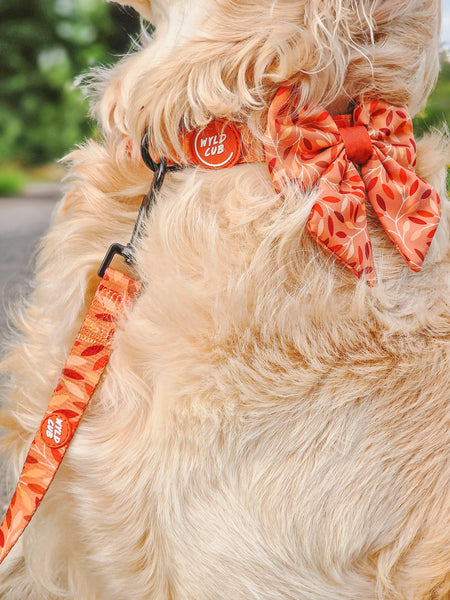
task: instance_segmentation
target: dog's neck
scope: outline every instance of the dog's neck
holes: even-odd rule
[[[276,191],[281,193],[287,182],[295,182],[299,189],[307,190],[319,183],[320,200],[314,205],[308,223],[309,231],[319,244],[359,277],[365,277],[369,286],[377,283],[365,207],[366,194],[391,241],[414,272],[420,270],[440,219],[440,200],[435,190],[415,174],[415,147],[412,124],[408,108],[392,105],[383,100],[360,97],[350,113],[347,99],[339,99],[327,110],[320,106],[301,105],[295,87],[281,87],[273,98],[267,114],[267,126],[263,138],[255,138],[247,125],[222,119],[212,120],[205,128],[180,131],[180,156],[172,162],[163,156],[156,161],[151,158],[147,145],[143,145],[143,159],[152,169],[192,165],[210,169],[232,167],[240,163],[266,162]],[[418,212],[410,210],[412,205],[419,207]],[[398,225],[398,218],[402,218],[402,229]]]
[[[172,158],[165,159],[168,166],[183,165],[189,164],[208,168],[220,166],[208,164],[199,157],[199,153],[195,151],[195,138],[199,132],[204,133],[209,127],[198,128],[187,131],[184,127],[180,127],[178,140],[171,140],[170,146]],[[255,134],[251,126],[241,122],[230,122],[221,118],[211,119],[211,123],[218,123],[230,125],[242,144],[243,151],[242,156],[222,166],[230,167],[235,164],[264,161],[264,154],[259,136]],[[338,97],[331,103],[323,107],[331,116],[344,115],[350,115],[356,102],[351,100],[347,94]],[[147,161],[143,155],[144,162],[154,171],[159,160],[157,152],[152,147],[151,139],[150,145],[146,145],[147,151]],[[181,153],[175,151],[177,147],[181,149]]]
[[[351,112],[351,108],[355,102],[350,101],[347,95],[341,96],[337,98],[330,104],[324,107],[330,115],[337,115],[346,114]]]
[[[178,154],[174,149],[177,144],[172,143],[173,158],[164,158],[167,167],[173,168],[183,165],[199,166],[205,168],[214,168],[229,167],[243,163],[264,162],[265,157],[262,143],[259,138],[255,137],[247,124],[236,122],[231,122],[224,119],[212,119],[208,126],[187,131],[184,127],[180,127],[178,143],[182,153]],[[355,103],[349,100],[348,96],[342,96],[333,101],[325,110],[333,117],[342,116],[341,120],[350,117]],[[143,136],[142,156],[144,162],[155,172],[160,159],[147,142],[148,138]],[[218,151],[218,147],[221,147],[220,154],[227,153],[234,158],[224,161],[216,159],[211,160],[211,155],[205,155],[212,144],[211,152]],[[222,137],[226,140],[224,150],[220,141]]]

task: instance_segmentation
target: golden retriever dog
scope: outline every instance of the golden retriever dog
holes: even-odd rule
[[[0,597],[5,600],[442,600],[450,598],[449,355],[449,208],[445,188],[446,138],[437,132],[418,141],[416,173],[438,190],[443,212],[421,272],[413,272],[395,249],[367,201],[367,212],[378,282],[371,286],[345,268],[311,236],[306,226],[319,189],[290,181],[276,191],[265,161],[214,170],[191,166],[167,173],[137,247],[133,275],[143,283],[142,293],[121,321],[106,372],[89,405],[55,479],[31,523],[0,568]],[[144,30],[140,47],[108,70],[96,70],[89,83],[101,135],[72,152],[66,192],[41,247],[33,290],[27,304],[14,315],[18,332],[2,364],[10,379],[2,419],[11,493],[98,281],[97,268],[111,242],[128,242],[142,198],[154,176],[141,159],[140,142],[146,130],[152,154],[173,159],[180,149],[180,132],[204,127],[214,118],[245,124],[255,140],[263,139],[271,101],[283,85],[297,89],[301,105],[322,106],[332,115],[348,113],[356,98],[365,94],[416,114],[424,105],[438,73],[440,0],[130,0],[130,4],[155,26],[151,35]],[[128,269],[119,256],[113,266]]]

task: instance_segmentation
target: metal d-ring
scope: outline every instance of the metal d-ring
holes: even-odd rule
[[[141,156],[143,161],[148,168],[153,172],[157,172],[160,165],[163,159],[156,163],[152,158],[149,152],[149,143],[148,132],[146,131],[143,135],[141,141]],[[165,166],[166,172],[179,170],[182,166],[177,164],[169,166],[167,166],[167,161]]]
[[[151,157],[148,148],[149,145],[148,140],[148,132],[146,131],[142,137],[141,142],[141,153],[142,159],[148,168],[154,172],[156,172],[158,167],[159,163],[155,163],[155,162]]]

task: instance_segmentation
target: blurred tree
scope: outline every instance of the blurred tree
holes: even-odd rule
[[[2,82],[0,90],[0,161],[17,160],[29,164],[42,164],[60,157],[84,137],[92,134],[92,125],[86,117],[87,111],[86,103],[81,101],[81,93],[73,88],[73,79],[94,65],[111,63],[130,46],[130,36],[138,31],[139,21],[135,14],[108,4],[102,0],[36,0],[20,4],[12,0],[0,0],[0,75]]]
[[[435,127],[441,129],[444,123],[448,127],[450,124],[450,50],[442,50],[440,57],[441,61],[441,70],[439,78],[435,88],[429,98],[425,109],[414,118],[414,130],[416,137],[420,137],[426,132]],[[450,196],[450,165],[448,165],[447,172],[447,191]]]
[[[23,3],[12,0],[0,0],[0,161],[18,161],[27,164],[43,164],[62,156],[83,138],[92,134],[93,125],[86,116],[88,112],[87,104],[81,100],[81,93],[72,86],[74,78],[95,65],[112,63],[130,47],[130,36],[138,32],[139,21],[135,13],[100,0],[33,0]],[[436,89],[431,96],[427,107],[414,121],[416,134],[421,134],[431,126],[437,126],[445,120],[450,121],[450,69],[449,54],[442,53],[442,72]]]

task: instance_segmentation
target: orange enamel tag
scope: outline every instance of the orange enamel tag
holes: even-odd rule
[[[204,167],[214,169],[234,166],[239,161],[241,154],[241,144],[239,131],[233,124],[224,120],[213,120],[204,129],[191,132],[190,147],[191,154],[197,164]]]

